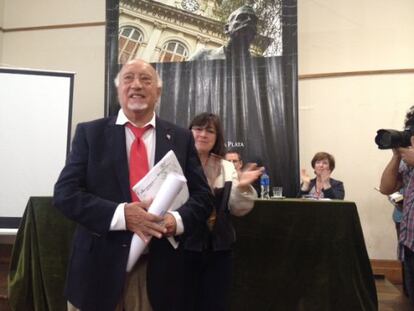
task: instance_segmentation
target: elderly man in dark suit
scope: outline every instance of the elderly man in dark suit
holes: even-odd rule
[[[154,310],[161,310],[163,305],[159,301],[170,303],[168,310],[173,310],[174,289],[172,285],[179,276],[173,273],[175,263],[179,264],[175,251],[165,238],[167,236],[177,236],[179,240],[203,227],[212,210],[211,195],[196,152],[191,132],[159,119],[155,114],[154,110],[161,93],[161,82],[154,68],[149,64],[141,60],[133,60],[124,65],[116,80],[119,101],[121,108],[117,116],[100,119],[78,125],[72,144],[72,150],[55,186],[54,204],[62,213],[78,224],[73,240],[73,247],[69,265],[66,286],[66,295],[71,309],[84,311],[143,310],[151,310],[146,291],[146,280],[149,284],[151,303]],[[147,160],[141,160],[149,169],[170,150],[174,150],[187,180],[190,194],[189,200],[175,212],[168,213],[162,218],[146,212],[151,202],[138,202],[131,191],[132,183],[129,179],[134,173],[128,170],[131,164],[130,151],[135,139],[132,128],[146,128],[138,143],[144,143]],[[130,273],[126,273],[126,268],[131,240],[134,233],[146,240],[153,236],[148,255],[143,255]]]

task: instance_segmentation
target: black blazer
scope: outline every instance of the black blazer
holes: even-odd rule
[[[345,192],[343,182],[330,178],[330,180],[331,188],[330,188],[326,190],[322,190],[325,198],[336,199],[343,200],[345,196]],[[309,194],[310,190],[316,185],[316,178],[315,178],[310,181],[309,189],[308,191],[304,191],[300,190],[299,196],[303,196],[304,195]]]
[[[131,201],[129,186],[129,176],[124,126],[115,124],[116,116],[78,124],[72,144],[72,150],[55,186],[54,193],[54,204],[64,215],[78,223],[73,240],[73,247],[69,264],[65,291],[68,299],[71,303],[82,310],[113,311],[121,296],[126,276],[126,266],[132,234],[128,231],[109,231],[111,221],[115,210],[119,203]],[[195,148],[193,137],[190,131],[156,118],[156,139],[155,164],[170,150],[174,151],[187,179],[190,195],[189,201],[177,210],[183,221],[185,232],[182,238],[193,233],[198,227],[203,226],[212,209],[212,197]],[[161,240],[153,239],[151,243],[156,243]],[[200,237],[200,244],[193,247],[202,247]]]

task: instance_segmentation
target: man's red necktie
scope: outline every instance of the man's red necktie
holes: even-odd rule
[[[146,148],[144,142],[141,138],[145,131],[149,129],[151,126],[150,124],[143,128],[138,128],[127,122],[126,126],[134,133],[135,139],[132,144],[130,149],[129,170],[130,189],[132,202],[140,201],[132,188],[135,184],[146,175],[149,170],[148,159]]]

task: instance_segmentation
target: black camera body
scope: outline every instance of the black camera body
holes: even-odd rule
[[[390,149],[402,147],[406,147],[411,146],[411,138],[414,134],[413,129],[405,129],[404,131],[400,131],[389,129],[379,129],[375,138],[375,142],[378,146],[379,149]]]

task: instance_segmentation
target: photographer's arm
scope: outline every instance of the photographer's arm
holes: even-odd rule
[[[387,195],[391,194],[400,189],[402,183],[400,178],[399,171],[399,166],[401,159],[401,155],[397,150],[393,149],[393,155],[390,161],[385,168],[382,174],[380,186],[380,193]]]

